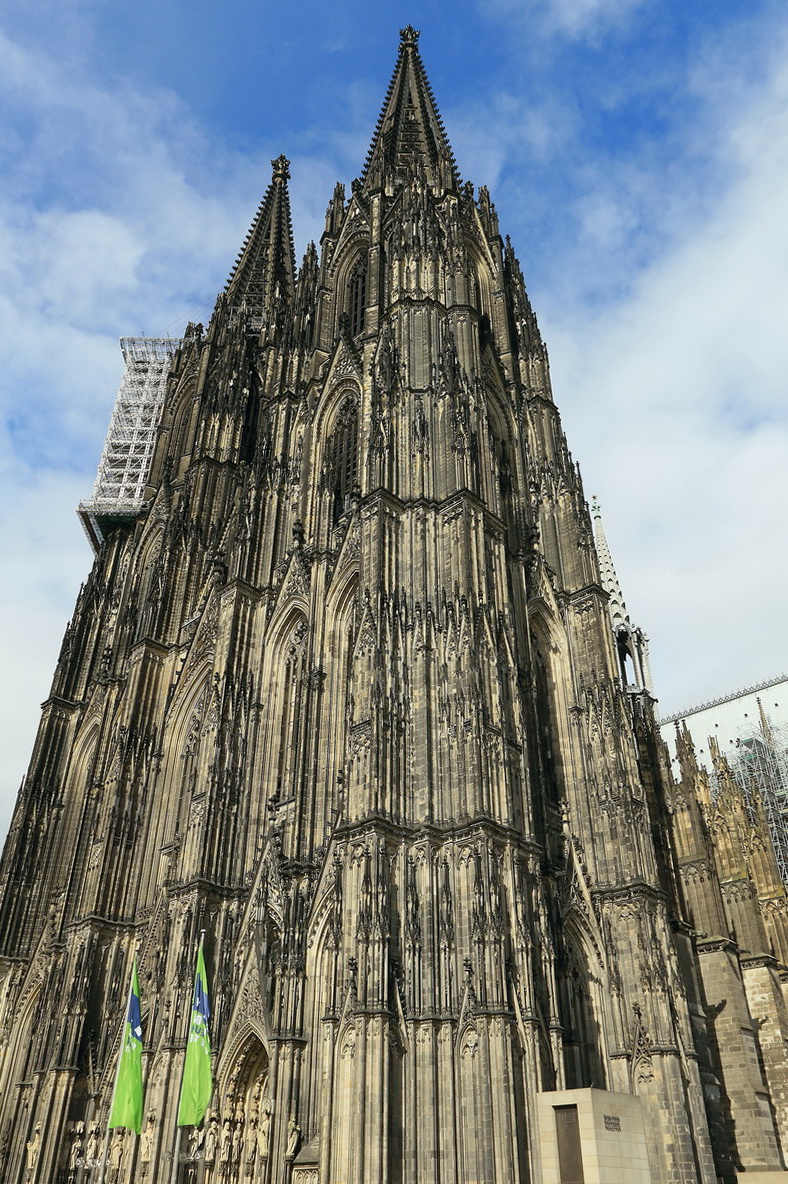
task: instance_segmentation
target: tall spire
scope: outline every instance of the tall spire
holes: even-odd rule
[[[621,625],[631,628],[631,624],[602,523],[600,503],[594,495],[591,508],[594,521],[594,536],[599,563],[602,586],[609,596],[609,610],[614,631]]]
[[[457,189],[461,183],[455,162],[418,49],[419,32],[409,25],[400,32],[399,54],[366,161],[363,177],[364,188],[369,189],[390,185],[394,189],[413,169],[422,169],[431,185],[440,189]]]
[[[260,313],[274,305],[290,301],[294,293],[295,264],[291,217],[287,181],[289,177],[289,162],[283,154],[272,161],[273,175],[272,180],[261,202],[225,289],[229,304],[245,305],[247,311]]]

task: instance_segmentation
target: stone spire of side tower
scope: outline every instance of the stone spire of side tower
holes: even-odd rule
[[[290,206],[287,182],[289,178],[289,162],[283,154],[272,162],[273,177],[261,202],[226,285],[225,293],[228,305],[243,306],[248,313],[259,315],[290,302],[293,297],[295,285],[295,263]]]

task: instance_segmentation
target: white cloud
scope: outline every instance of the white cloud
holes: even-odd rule
[[[721,110],[720,146],[733,179],[704,220],[684,226],[682,236],[641,274],[632,296],[592,317],[575,307],[569,318],[554,306],[549,327],[557,400],[564,410],[572,446],[583,468],[587,488],[601,494],[607,532],[632,617],[650,633],[657,689],[666,710],[718,695],[784,669],[788,655],[788,618],[784,606],[788,575],[788,552],[783,544],[788,503],[788,222],[788,70],[777,52],[764,60],[766,80]]]
[[[635,11],[645,5],[650,0],[531,0],[530,4],[519,0],[482,0],[481,6],[484,11],[514,22],[523,27],[536,25],[542,32],[559,33],[572,38],[593,37],[610,28],[624,26]]]
[[[646,0],[549,0],[546,6],[548,17],[563,32],[576,36],[592,28],[612,25],[616,26],[624,24],[634,11],[643,5]]]

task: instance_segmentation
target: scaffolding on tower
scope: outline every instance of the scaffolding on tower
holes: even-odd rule
[[[98,551],[104,539],[104,531],[111,523],[134,518],[142,508],[169,376],[174,356],[182,343],[181,339],[152,337],[124,337],[119,340],[126,366],[115,402],[91,498],[79,504],[78,513],[94,549]]]

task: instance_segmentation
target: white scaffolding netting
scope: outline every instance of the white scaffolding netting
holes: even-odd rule
[[[116,399],[91,498],[83,507],[93,513],[114,515],[134,512],[142,506],[165,395],[168,377],[174,355],[182,344],[180,339],[145,337],[126,338],[120,340],[126,367]]]

